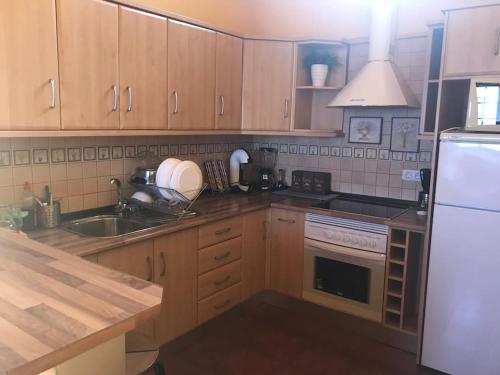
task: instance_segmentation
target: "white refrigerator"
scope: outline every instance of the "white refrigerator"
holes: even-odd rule
[[[423,335],[422,364],[447,373],[459,375],[500,375],[500,134],[463,133],[451,132],[441,134],[430,251],[428,281]]]

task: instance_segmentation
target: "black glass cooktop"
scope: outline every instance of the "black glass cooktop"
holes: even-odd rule
[[[382,218],[392,218],[399,215],[412,205],[403,202],[391,199],[351,197],[344,197],[342,196],[331,200],[321,202],[311,205],[313,207],[345,212]]]

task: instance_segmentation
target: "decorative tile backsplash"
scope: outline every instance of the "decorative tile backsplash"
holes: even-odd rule
[[[214,158],[228,160],[231,151],[239,147],[253,148],[252,137],[239,136],[223,137],[194,137],[159,137],[83,138],[46,138],[0,139],[0,204],[21,202],[23,186],[26,181],[30,182],[36,195],[42,196],[44,186],[49,185],[55,197],[61,198],[62,210],[67,212],[115,204],[117,197],[114,189],[109,182],[112,176],[126,182],[139,163],[135,158],[140,152],[149,151],[161,158],[173,156],[183,159],[190,159],[202,166],[203,161]],[[125,193],[131,193],[130,186]]]

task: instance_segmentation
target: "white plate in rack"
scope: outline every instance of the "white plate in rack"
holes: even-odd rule
[[[203,185],[203,177],[202,172],[198,165],[191,161],[183,161],[176,166],[171,177],[170,184],[170,188],[174,189],[182,194],[190,200],[195,199],[201,189]]]
[[[162,162],[158,168],[156,176],[156,184],[159,188],[160,193],[167,199],[172,199],[171,194],[166,190],[160,188],[170,188],[171,179],[174,171],[177,166],[181,164],[181,160],[174,158],[168,158]]]

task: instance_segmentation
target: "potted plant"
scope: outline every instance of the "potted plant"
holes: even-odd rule
[[[324,87],[329,70],[329,69],[333,69],[340,65],[339,58],[335,55],[331,55],[325,51],[314,51],[314,52],[306,56],[303,61],[304,66],[311,71],[312,85],[314,87]]]

